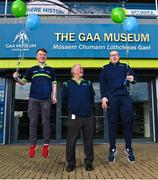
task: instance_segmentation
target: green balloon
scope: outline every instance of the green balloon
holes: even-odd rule
[[[116,23],[122,23],[124,21],[125,17],[125,12],[123,8],[114,8],[112,11],[111,15],[112,21],[114,21]]]
[[[11,6],[11,8],[12,14],[16,17],[22,17],[26,15],[26,6],[25,2],[24,2],[21,0],[17,0],[13,2]]]

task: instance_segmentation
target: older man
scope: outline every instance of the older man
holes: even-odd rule
[[[76,167],[76,163],[75,150],[77,138],[79,134],[81,129],[82,129],[83,134],[84,146],[85,157],[84,161],[86,170],[89,171],[93,170],[93,166],[92,165],[94,157],[93,146],[93,142],[94,120],[93,110],[94,100],[94,95],[95,95],[93,87],[91,82],[82,78],[83,76],[83,69],[80,64],[76,64],[71,68],[72,79],[64,83],[63,90],[63,101],[68,103],[69,118],[68,123],[67,141],[66,148],[66,157],[68,164],[67,169],[66,169],[68,172],[73,171]]]
[[[120,59],[119,55],[117,51],[112,51],[111,50],[109,60],[110,58],[110,62],[109,64],[104,66],[101,73],[100,78],[100,89],[102,100],[102,107],[105,111],[108,106],[109,106],[108,111],[108,120],[109,140],[110,146],[109,151],[109,155],[108,159],[109,163],[113,163],[115,161],[115,157],[117,153],[116,145],[115,138],[116,140],[117,123],[120,116],[123,123],[123,127],[126,145],[125,146],[125,152],[127,155],[129,163],[130,162],[134,162],[135,158],[131,144],[132,142],[132,130],[133,112],[133,108],[132,101],[129,94],[128,87],[130,82],[135,84],[135,74],[129,66],[120,62],[119,59]]]

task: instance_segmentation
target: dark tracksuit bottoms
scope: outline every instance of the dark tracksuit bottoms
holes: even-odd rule
[[[133,105],[130,96],[126,95],[119,95],[121,96],[116,96],[109,98],[108,118],[109,137],[110,149],[112,149],[116,148],[116,135],[118,118],[120,117],[123,124],[123,128],[125,140],[126,146],[125,148],[131,148],[132,131],[133,115]]]

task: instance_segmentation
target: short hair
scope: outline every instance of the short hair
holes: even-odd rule
[[[40,51],[45,52],[47,55],[47,50],[44,48],[39,48],[41,49],[37,49],[36,54]]]
[[[118,54],[119,57],[119,52],[116,50],[112,50],[111,52],[110,50],[109,56],[111,56],[111,53],[114,52]]]
[[[74,64],[71,69],[71,75],[74,75],[74,69],[77,65],[82,66],[79,64]]]

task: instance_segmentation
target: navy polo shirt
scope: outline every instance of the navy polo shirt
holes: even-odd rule
[[[23,80],[27,82],[31,82],[30,94],[29,96],[33,98],[40,99],[48,99],[51,95],[52,89],[52,85],[53,81],[54,83],[56,82],[56,78],[54,69],[48,66],[44,66],[42,69],[39,65],[32,67],[27,70],[24,74],[23,76]]]
[[[132,75],[134,76],[134,80],[133,83],[135,83],[135,74],[131,68],[126,64],[118,62],[119,63],[114,64],[110,62],[109,64],[104,66],[101,72],[100,77],[100,90],[102,99],[104,97],[114,96],[123,95],[129,95],[129,93],[127,88],[128,87],[124,85],[124,82],[128,73],[128,75]]]
[[[94,97],[95,93],[91,82],[84,79],[82,79],[80,83],[77,83],[75,80],[71,79],[63,84],[63,90],[62,94],[63,98],[63,104],[68,103],[68,110],[70,113],[80,117],[88,117],[92,115],[93,113],[93,109],[92,109],[94,105]]]

